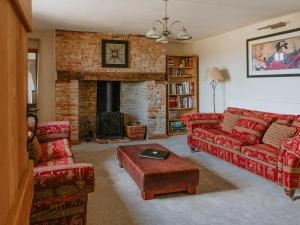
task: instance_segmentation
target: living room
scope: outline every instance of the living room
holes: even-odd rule
[[[0,186],[0,225],[109,224],[210,224],[242,224],[290,225],[300,224],[297,217],[300,209],[300,113],[299,90],[300,64],[300,2],[295,0],[279,1],[275,0],[245,2],[236,0],[197,1],[193,0],[114,1],[2,0],[0,6],[1,84],[1,139],[3,156],[0,160],[0,174],[3,179]]]

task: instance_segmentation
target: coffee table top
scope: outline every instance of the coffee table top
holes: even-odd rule
[[[176,172],[181,171],[187,171],[198,170],[198,167],[180,157],[171,151],[164,147],[159,144],[141,144],[137,145],[127,145],[118,147],[118,151],[122,151],[122,153],[126,155],[127,158],[133,162],[137,167],[140,170],[145,174],[164,173]],[[151,148],[156,149],[163,151],[169,151],[169,154],[166,160],[155,159],[145,158],[140,157],[140,153],[147,148]]]

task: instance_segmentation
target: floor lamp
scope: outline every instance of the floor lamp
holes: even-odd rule
[[[210,84],[213,90],[213,105],[214,113],[216,113],[215,98],[215,92],[218,82],[224,80],[224,77],[220,70],[216,67],[213,67],[208,69],[205,76],[205,80],[211,80]]]

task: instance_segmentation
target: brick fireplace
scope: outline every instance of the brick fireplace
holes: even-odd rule
[[[94,138],[96,137],[97,93],[97,81],[120,81],[120,111],[126,115],[126,121],[131,120],[137,120],[146,125],[148,129],[148,137],[158,136],[166,134],[166,94],[165,71],[165,47],[141,36],[135,35],[130,35],[114,36],[108,33],[56,31],[56,67],[57,71],[56,92],[56,119],[61,120],[71,120],[72,141],[77,142],[84,139],[88,123]],[[101,40],[104,39],[129,40],[129,68],[101,68]]]

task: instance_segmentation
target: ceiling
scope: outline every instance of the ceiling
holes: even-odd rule
[[[34,30],[55,29],[60,29],[84,31],[89,31],[112,32],[116,34],[145,34],[152,24],[153,20],[162,18],[164,13],[164,2],[161,0],[33,0],[33,22]],[[295,12],[300,10],[300,0],[193,0],[169,0],[168,10],[171,21],[180,20],[184,22],[186,28],[195,40],[221,33],[254,23],[267,19]]]

